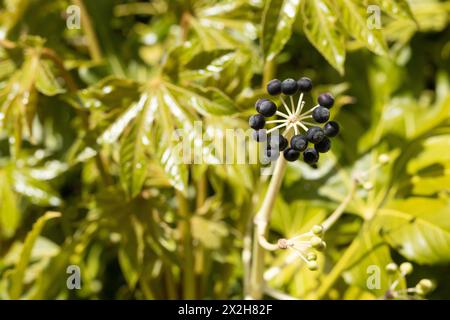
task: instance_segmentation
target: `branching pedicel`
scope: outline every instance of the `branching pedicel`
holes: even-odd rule
[[[403,289],[397,289],[398,285],[399,285],[401,280],[405,280],[407,275],[411,274],[413,272],[413,268],[412,264],[408,262],[404,262],[399,266],[394,263],[389,263],[386,267],[386,271],[390,277],[390,286],[383,299],[421,299],[430,292],[434,290],[435,284],[431,280],[427,279],[423,279],[418,282],[415,287]]]

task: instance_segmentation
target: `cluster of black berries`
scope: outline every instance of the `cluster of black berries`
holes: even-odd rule
[[[267,147],[267,156],[274,161],[282,150],[286,160],[293,161],[299,159],[301,153],[303,153],[303,160],[310,165],[314,165],[319,159],[319,153],[325,153],[329,151],[331,147],[331,143],[330,138],[335,137],[339,132],[339,125],[334,121],[329,121],[330,115],[329,109],[334,105],[334,97],[329,93],[324,93],[319,95],[316,106],[307,111],[302,113],[304,104],[303,99],[303,94],[312,90],[312,81],[308,78],[304,77],[296,81],[293,79],[287,79],[283,81],[276,79],[270,81],[267,85],[267,92],[273,96],[280,96],[280,100],[288,113],[283,113],[279,111],[275,102],[268,99],[259,99],[256,103],[256,109],[259,114],[252,115],[249,119],[249,124],[251,128],[255,129],[254,136],[255,140],[259,142],[264,142],[268,140]],[[271,134],[275,129],[285,127],[284,134]],[[269,130],[265,130],[264,125],[276,122],[277,126]],[[300,92],[301,94],[296,108],[295,106],[293,96]],[[290,108],[281,95],[290,96]],[[265,119],[276,115],[280,116],[278,120],[273,120],[267,121]],[[321,127],[306,120],[311,119],[320,124],[325,124]],[[295,133],[290,135],[291,130]],[[290,136],[290,143],[287,141]],[[314,147],[309,147],[310,143]]]

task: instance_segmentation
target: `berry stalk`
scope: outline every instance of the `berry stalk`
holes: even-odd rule
[[[250,280],[249,296],[253,299],[261,299],[264,292],[264,258],[266,249],[261,244],[261,242],[264,246],[267,229],[271,216],[276,197],[280,189],[287,163],[284,157],[279,157],[276,163],[273,176],[272,177],[261,207],[256,215],[254,219],[254,233],[251,271]]]

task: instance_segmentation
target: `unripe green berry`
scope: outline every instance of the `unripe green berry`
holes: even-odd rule
[[[313,261],[308,261],[307,264],[307,268],[312,271],[316,271],[318,269],[318,265],[317,261],[311,260]]]
[[[311,230],[313,234],[318,235],[316,236],[321,236],[323,233],[323,227],[320,225],[317,225],[313,226]]]
[[[408,262],[405,262],[400,265],[400,270],[402,274],[407,275],[411,273],[412,273],[413,269],[413,268],[412,264]]]
[[[321,238],[317,236],[313,236],[310,240],[310,243],[313,248],[317,247],[318,245],[319,247],[322,241],[322,239]]]
[[[393,274],[397,272],[398,268],[397,264],[393,263],[388,263],[390,264],[386,265],[386,272],[389,274]]]
[[[317,260],[317,256],[314,252],[310,252],[309,254],[308,252],[307,259],[309,261],[313,261]]]
[[[326,244],[320,237],[314,236],[313,236],[310,241],[311,246],[318,251],[322,251],[326,248]]]
[[[434,285],[432,281],[428,279],[423,279],[419,281],[419,282],[416,286],[416,290],[419,291],[419,290],[424,294],[426,294],[432,291],[434,287]]]

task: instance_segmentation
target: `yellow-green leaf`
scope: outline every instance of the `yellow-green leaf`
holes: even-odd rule
[[[341,0],[337,1],[341,15],[340,21],[348,33],[360,42],[364,44],[368,49],[379,55],[385,55],[387,52],[387,46],[380,29],[370,28],[366,16],[366,7],[363,7],[358,1],[352,0]]]
[[[11,299],[18,299],[22,296],[23,290],[25,272],[28,265],[32,250],[37,239],[41,233],[47,221],[61,216],[60,212],[48,212],[40,217],[33,226],[32,230],[28,233],[26,238],[24,244],[19,260],[14,270],[11,281],[10,295]]]
[[[262,38],[261,42],[264,55],[267,60],[273,60],[278,53],[282,50],[284,46],[290,38],[292,33],[292,28],[297,16],[301,2],[301,0],[268,0],[266,3],[262,20]]]
[[[309,40],[333,67],[342,74],[344,73],[344,66],[346,53],[345,48],[345,39],[338,25],[338,21],[339,17],[327,0],[311,0],[303,2],[303,28],[306,35]]]

